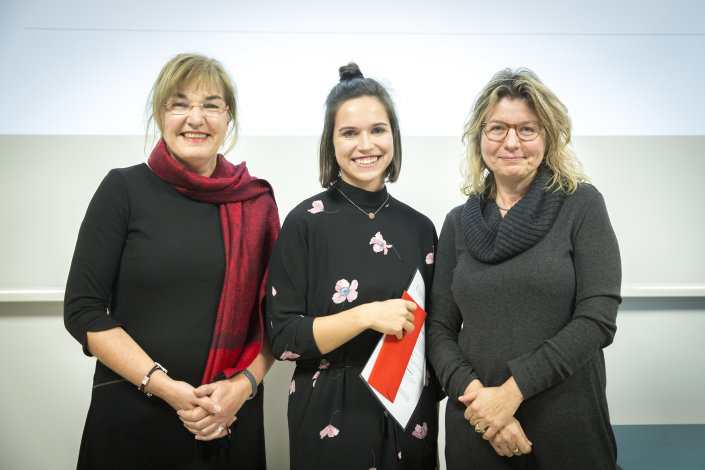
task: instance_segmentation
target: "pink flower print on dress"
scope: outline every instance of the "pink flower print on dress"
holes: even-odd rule
[[[415,429],[412,433],[412,437],[413,436],[419,439],[424,439],[426,436],[428,431],[428,427],[426,422],[424,422],[423,425],[415,425]]]
[[[398,459],[401,460],[402,458],[402,453],[400,450],[398,453]]]
[[[326,437],[330,437],[331,438],[337,436],[339,433],[339,429],[329,424],[324,429],[320,431],[320,438],[322,439]]]
[[[313,387],[315,388],[317,379],[320,375],[320,371],[316,371],[313,377],[312,378],[313,381],[312,386]]]
[[[339,434],[339,429],[332,425],[332,421],[334,416],[342,410],[337,410],[332,413],[331,419],[328,425],[322,429],[319,433],[320,439],[324,439],[326,437],[333,438]]]
[[[319,364],[318,369],[321,370],[328,369],[329,365],[330,367],[330,363],[328,360],[324,359],[322,359]]]
[[[374,237],[373,236],[368,244],[373,245],[373,251],[376,253],[383,252],[384,256],[388,254],[388,249],[392,248],[399,259],[401,259],[401,257],[396,249],[392,245],[387,243],[382,236],[381,232],[377,232]]]
[[[381,252],[385,255],[389,254],[388,253],[388,248],[392,248],[392,244],[387,244],[380,232],[377,232],[374,237],[370,240],[369,244],[373,246],[373,251],[377,253]]]
[[[289,392],[289,396],[290,395],[294,393],[295,393],[295,380],[292,379],[290,386]]]
[[[288,350],[288,343],[285,349],[285,350],[280,357],[281,360],[295,359],[299,357],[299,354],[293,352]]]
[[[336,282],[335,288],[336,292],[333,296],[332,299],[334,303],[338,304],[343,303],[346,299],[348,302],[352,302],[358,297],[357,289],[358,285],[358,281],[354,280],[350,284],[346,279],[342,279]]]
[[[327,213],[335,213],[339,211],[341,209],[339,209],[335,211],[326,211],[324,210],[324,206],[321,200],[317,200],[312,202],[312,208],[307,210],[312,214],[314,214],[322,212]]]
[[[314,214],[324,211],[324,206],[321,200],[317,200],[312,202],[312,208],[307,211],[311,213]]]
[[[277,294],[277,292],[275,288],[274,287],[273,285],[271,290],[272,292],[272,296],[276,296]]]
[[[426,264],[430,264],[428,265],[434,264],[434,260],[435,256],[433,252],[427,254],[425,260]]]

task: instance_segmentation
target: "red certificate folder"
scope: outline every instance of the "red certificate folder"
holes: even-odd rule
[[[386,335],[378,356],[368,379],[369,384],[390,401],[394,402],[405,372],[426,317],[426,312],[416,303],[417,307],[414,313],[414,332],[404,335],[401,341],[393,335]],[[415,302],[405,290],[401,299]]]

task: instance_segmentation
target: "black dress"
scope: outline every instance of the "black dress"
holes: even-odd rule
[[[65,324],[70,333],[86,348],[86,332],[105,330],[120,326],[156,361],[167,367],[170,378],[187,382],[195,387],[200,385],[207,361],[224,276],[225,258],[218,206],[194,201],[182,195],[152,173],[145,164],[109,172],[92,199],[81,227],[67,284],[65,300]],[[157,397],[148,398],[133,385],[96,360],[93,390],[80,450],[78,468],[124,469],[129,468],[238,468],[257,469],[265,467],[264,437],[261,398],[247,401],[238,414],[229,450],[212,455],[208,446],[197,442],[168,404]]]
[[[291,469],[434,469],[437,461],[437,402],[440,398],[440,390],[433,374],[429,372],[421,399],[406,429],[402,429],[386,412],[359,376],[364,365],[382,335],[369,329],[328,354],[320,354],[313,337],[312,326],[315,316],[331,315],[365,303],[402,297],[417,267],[421,270],[427,289],[431,287],[434,253],[437,239],[434,227],[429,219],[390,196],[373,221],[347,201],[334,187],[303,202],[288,214],[270,261],[267,289],[267,324],[273,355],[279,359],[296,360],[297,365],[290,387],[288,412]],[[387,191],[368,192],[339,181],[340,189],[363,209],[373,212],[387,199]]]

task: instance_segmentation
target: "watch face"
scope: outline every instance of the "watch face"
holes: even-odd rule
[[[143,392],[149,397],[153,396],[152,395],[152,394],[146,391],[145,388],[148,383],[152,375],[156,370],[161,369],[166,375],[167,371],[163,366],[162,366],[158,363],[155,362],[155,364],[152,368],[147,374],[142,381],[141,385],[138,389]]]

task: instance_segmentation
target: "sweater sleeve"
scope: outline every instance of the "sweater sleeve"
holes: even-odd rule
[[[285,221],[270,260],[267,284],[267,327],[271,350],[275,358],[282,360],[310,359],[322,356],[313,337],[313,317],[307,315],[307,299],[309,272],[309,250],[306,224],[301,218],[296,216],[295,209]]]
[[[572,231],[573,259],[576,278],[576,292],[574,310],[571,321],[553,337],[548,339],[534,351],[509,361],[508,365],[525,399],[529,398],[566,379],[585,364],[599,351],[612,343],[616,329],[616,316],[620,301],[621,265],[618,244],[609,219],[603,197],[594,189],[582,212],[578,216]]]
[[[71,335],[82,344],[84,353],[91,356],[87,348],[86,332],[106,330],[122,326],[108,312],[114,280],[118,271],[127,233],[129,214],[129,204],[126,188],[121,175],[113,169],[104,179],[91,200],[80,228],[67,282],[64,301],[64,320],[65,326]]]
[[[479,376],[467,361],[458,344],[458,335],[462,327],[462,316],[455,302],[452,292],[453,271],[457,262],[455,245],[456,239],[454,221],[451,212],[446,218],[441,233],[438,245],[438,249],[435,259],[435,270],[428,311],[427,324],[427,352],[431,363],[442,385],[448,396],[453,398],[461,396],[470,382]]]

